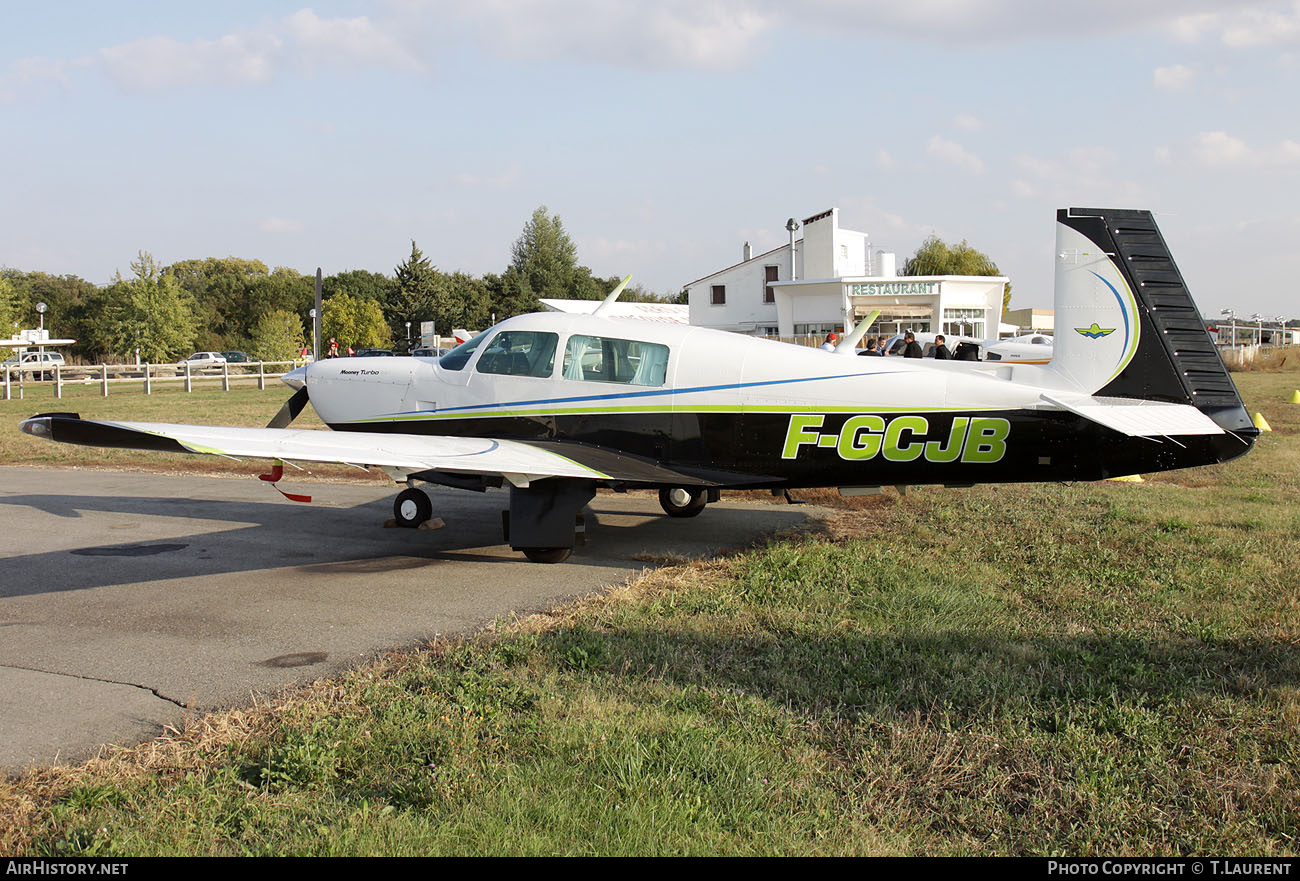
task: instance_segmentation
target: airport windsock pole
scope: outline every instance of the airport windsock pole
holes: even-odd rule
[[[320,355],[323,311],[322,313],[322,271],[319,266],[316,273],[314,294],[315,304],[312,333],[313,337],[313,361],[320,361]]]

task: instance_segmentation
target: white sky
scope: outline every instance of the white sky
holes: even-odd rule
[[[142,248],[163,261],[234,254],[305,271],[362,268],[391,273],[415,240],[442,270],[500,271],[527,216],[541,203],[561,216],[585,263],[601,276],[625,274],[662,293],[738,260],[745,239],[759,252],[785,242],[784,221],[839,205],[842,223],[906,257],[928,233],[968,242],[992,256],[1014,284],[1013,306],[1050,306],[1054,209],[1069,206],[1153,209],[1202,311],[1296,315],[1294,244],[1300,236],[1300,0],[1095,0],[1085,6],[1029,0],[667,0],[655,4],[596,0],[337,0],[308,7],[271,1],[136,2],[7,4],[0,36],[0,159],[6,172],[0,226],[0,265],[107,280]]]

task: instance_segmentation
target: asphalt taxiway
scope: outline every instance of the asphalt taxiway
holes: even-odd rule
[[[616,584],[665,558],[709,556],[818,519],[818,509],[729,501],[713,504],[694,520],[667,518],[652,494],[598,495],[587,509],[587,542],[563,565],[532,564],[502,542],[500,511],[508,504],[505,492],[472,493],[428,487],[435,511],[448,525],[437,531],[384,528],[396,490],[378,485],[300,484],[293,490],[313,494],[312,504],[293,503],[259,480],[80,470],[0,468],[0,769],[11,771],[34,764],[85,759],[104,743],[145,740],[189,713],[229,707],[354,665],[379,652],[478,628],[503,615],[538,610]]]

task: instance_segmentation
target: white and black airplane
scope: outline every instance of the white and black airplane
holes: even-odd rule
[[[266,429],[84,420],[73,414],[41,414],[21,423],[27,434],[77,444],[375,466],[406,485],[393,506],[399,524],[415,527],[433,515],[420,481],[473,490],[509,486],[506,539],[535,562],[563,561],[575,545],[575,520],[599,487],[656,489],[668,515],[696,515],[724,489],[771,489],[1090,480],[1223,462],[1249,451],[1257,434],[1149,211],[1072,209],[1058,211],[1053,360],[1042,365],[852,357],[862,325],[834,353],[702,328],[556,313],[520,315],[499,323],[439,358],[347,358],[318,361],[285,377],[298,390]],[[308,400],[332,432],[286,428]]]

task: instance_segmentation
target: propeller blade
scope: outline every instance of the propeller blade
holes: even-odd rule
[[[266,426],[268,428],[282,429],[287,428],[290,424],[301,412],[309,400],[308,390],[304,385],[290,397]]]

